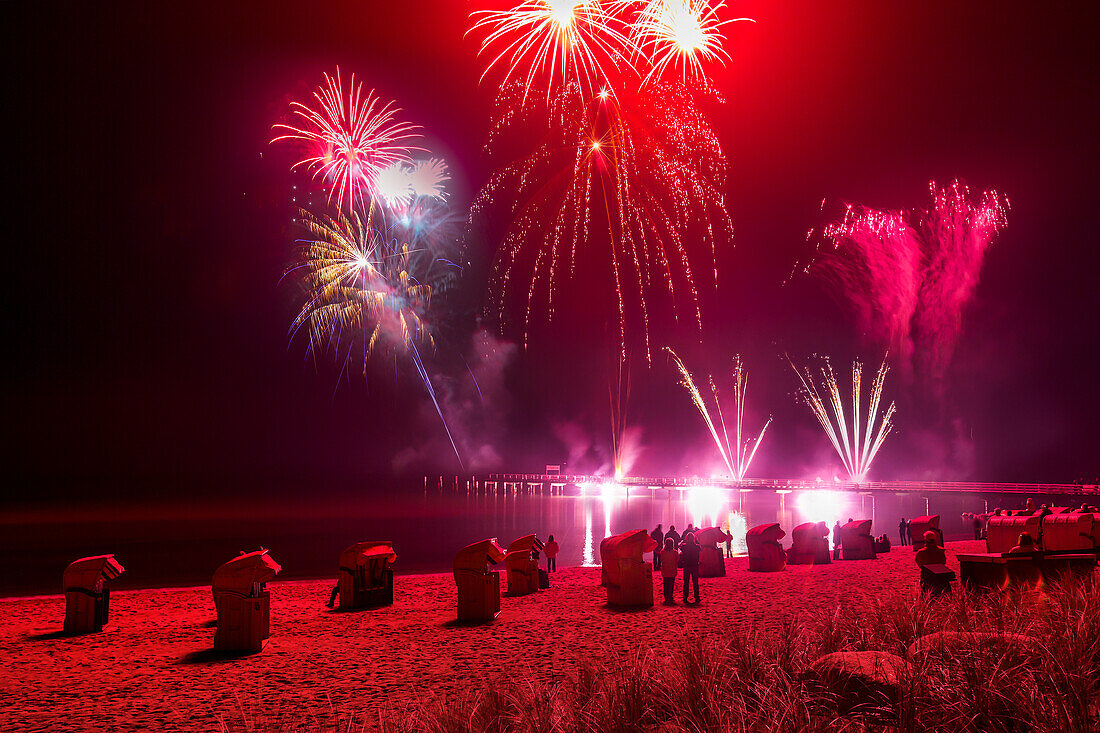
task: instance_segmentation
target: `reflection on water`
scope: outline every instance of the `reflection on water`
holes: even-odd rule
[[[399,553],[397,573],[449,572],[456,549],[482,539],[496,537],[504,545],[525,534],[555,535],[560,547],[559,566],[599,564],[598,544],[604,537],[635,529],[651,530],[658,524],[681,531],[690,523],[700,527],[715,525],[732,532],[734,551],[745,552],[745,530],[762,523],[779,522],[788,533],[802,521],[843,522],[848,516],[875,520],[874,533],[894,532],[899,518],[928,513],[940,513],[947,538],[969,535],[959,513],[982,510],[982,499],[972,495],[923,496],[918,494],[881,493],[875,496],[822,489],[784,493],[699,487],[685,493],[610,484],[585,487],[584,496],[547,495],[542,493],[435,490],[379,493],[338,497],[313,496],[310,504],[298,508],[264,504],[264,512],[252,514],[247,507],[230,511],[220,504],[188,505],[186,514],[174,508],[150,509],[141,516],[117,521],[42,518],[32,522],[6,524],[0,536],[0,555],[11,559],[8,572],[0,578],[0,595],[21,592],[55,592],[63,568],[76,557],[113,552],[128,569],[117,587],[207,584],[214,569],[241,550],[267,547],[284,569],[282,577],[334,577],[340,551],[355,542],[373,539],[393,540]]]

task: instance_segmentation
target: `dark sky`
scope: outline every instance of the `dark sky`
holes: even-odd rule
[[[462,38],[473,2],[426,0],[398,3],[361,0],[337,3],[132,3],[123,9],[88,3],[4,3],[0,9],[6,90],[7,256],[4,441],[10,497],[79,495],[85,484],[108,482],[125,495],[280,478],[351,477],[455,470],[421,391],[407,368],[385,365],[341,383],[334,365],[304,362],[302,344],[286,344],[296,292],[278,282],[291,257],[291,176],[286,153],[268,145],[270,126],[338,64],[402,106],[454,169],[456,202],[467,202],[490,174],[484,150],[494,86],[480,84],[475,41]],[[1097,92],[1096,26],[1069,3],[734,1],[729,11],[758,20],[728,28],[733,63],[712,75],[727,101],[711,112],[731,167],[728,198],[737,236],[718,258],[723,288],[707,302],[705,347],[692,356],[715,366],[741,350],[753,375],[750,409],[776,417],[757,464],[759,475],[800,476],[827,469],[830,457],[808,411],[797,403],[782,353],[879,356],[858,338],[852,317],[811,278],[781,284],[808,252],[805,231],[822,223],[821,200],[898,208],[925,204],[929,179],[965,178],[973,188],[995,187],[1013,200],[1008,228],[990,250],[975,299],[967,310],[945,397],[935,410],[902,410],[874,475],[879,478],[941,477],[1012,481],[1064,481],[1098,474],[1096,226]],[[491,446],[508,468],[527,469],[566,458],[569,443],[608,442],[606,344],[567,335],[580,324],[562,323],[526,354],[516,352],[492,380],[481,415],[454,417],[468,447]],[[629,421],[642,431],[639,473],[707,472],[715,463],[708,439],[664,359],[632,376]],[[471,241],[468,277],[454,307],[480,305],[494,241]],[[460,376],[441,376],[441,390],[462,392]],[[466,317],[452,340],[462,345],[472,324]],[[581,460],[598,463],[598,447]]]

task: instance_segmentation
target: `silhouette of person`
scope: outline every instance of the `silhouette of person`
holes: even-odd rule
[[[683,567],[683,602],[688,604],[689,590],[690,581],[694,594],[694,605],[700,604],[699,583],[700,548],[693,533],[689,533],[680,545],[681,563]]]
[[[560,549],[557,541],[555,540],[554,535],[550,534],[546,543],[543,549],[547,559],[547,573],[556,571],[556,557]]]

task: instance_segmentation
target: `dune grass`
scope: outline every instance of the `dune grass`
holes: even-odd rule
[[[503,677],[450,696],[425,695],[400,707],[368,711],[363,715],[304,724],[226,726],[224,730],[270,731],[307,730],[342,732],[379,729],[385,733],[563,733],[567,732],[618,733],[649,731],[661,733],[744,732],[802,733],[891,731],[965,733],[1083,733],[1100,730],[1100,582],[1069,578],[1053,585],[981,595],[957,592],[936,600],[919,595],[858,610],[823,609],[819,615],[773,630],[732,637],[683,638],[663,649],[639,648],[602,667],[582,660],[553,679],[529,675]],[[860,714],[842,714],[838,698],[806,671],[823,655],[834,651],[887,651],[910,662],[899,676],[897,698],[862,707]],[[944,644],[912,656],[908,649],[919,638],[938,631],[976,632],[995,635],[961,647]]]

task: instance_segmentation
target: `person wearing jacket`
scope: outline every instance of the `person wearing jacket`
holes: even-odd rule
[[[674,589],[676,577],[678,573],[679,559],[680,555],[672,538],[668,537],[664,542],[664,547],[660,553],[661,570],[665,605],[674,605]]]
[[[548,536],[548,540],[544,547],[544,553],[546,554],[547,562],[547,573],[552,572],[556,570],[556,557],[559,551],[559,545],[552,534]]]
[[[664,538],[664,533],[661,524],[658,524],[654,530],[650,534],[651,538],[657,543],[657,548],[654,552],[653,566],[654,570],[660,570],[662,566],[661,563],[661,553],[663,552]]]
[[[689,583],[691,583],[694,593],[693,605],[698,605],[700,601],[699,588],[699,575],[700,547],[695,538],[694,533],[690,533],[683,541],[680,546],[681,563],[683,567],[683,601],[687,605],[689,596]]]

